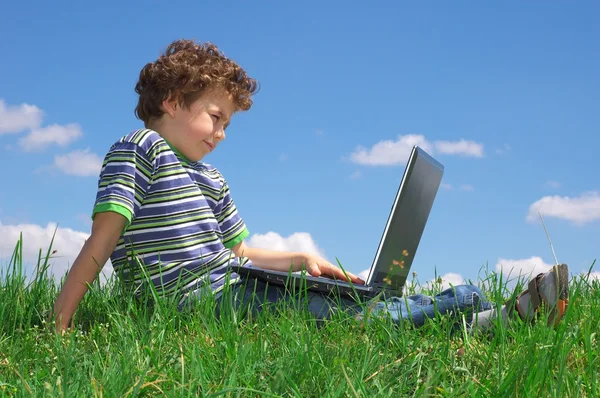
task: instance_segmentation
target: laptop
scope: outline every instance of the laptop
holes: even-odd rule
[[[378,247],[364,285],[353,284],[343,280],[338,280],[327,277],[316,277],[306,274],[261,269],[255,266],[239,266],[233,267],[234,272],[249,278],[257,278],[271,284],[281,285],[291,288],[299,288],[328,293],[335,292],[343,296],[361,296],[372,297],[382,293],[386,296],[395,296],[400,297],[414,259],[422,235],[442,179],[444,166],[419,147],[414,145],[409,158]]]

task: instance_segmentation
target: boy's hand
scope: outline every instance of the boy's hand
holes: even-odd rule
[[[322,258],[308,253],[303,253],[305,267],[308,273],[313,276],[318,277],[320,276],[329,277],[341,280],[348,280],[353,283],[363,285],[365,282],[357,276],[334,265]]]
[[[249,247],[242,241],[232,248],[233,253],[239,257],[244,256],[250,259],[259,268],[275,270],[285,272],[289,271],[291,263],[294,272],[301,271],[304,267],[310,275],[318,277],[321,276],[333,278],[349,281],[356,284],[364,284],[365,282],[352,273],[348,272],[345,274],[343,270],[318,256],[307,253],[296,252],[274,251],[261,248],[255,248]]]

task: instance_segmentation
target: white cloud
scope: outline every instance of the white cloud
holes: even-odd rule
[[[53,144],[64,147],[75,141],[83,135],[80,127],[78,124],[72,123],[73,124],[61,125],[56,124],[40,128],[35,128],[27,135],[19,140],[19,146],[26,151],[35,151],[42,150]]]
[[[76,123],[72,123],[64,125],[54,124],[45,127],[41,127],[44,116],[43,112],[38,107],[24,103],[18,106],[6,106],[4,101],[0,99],[0,134],[5,133],[20,133],[24,131],[29,131],[27,135],[19,139],[18,146],[23,150],[29,152],[42,150],[52,145],[56,145],[63,148],[80,138],[83,134],[80,125]]]
[[[42,258],[46,255],[49,246],[55,233],[52,249],[57,251],[49,261],[50,267],[49,271],[58,279],[64,276],[78,255],[89,234],[68,228],[58,228],[56,223],[48,223],[45,227],[34,224],[18,224],[8,225],[0,222],[0,258],[0,269],[3,269],[8,262],[22,233],[23,260],[23,265],[31,272],[37,263],[39,251],[42,248]],[[112,273],[112,266],[109,260],[102,271],[105,281]]]
[[[460,190],[467,191],[473,191],[474,189],[474,187],[472,185],[468,184],[463,184],[458,187]],[[449,190],[453,190],[455,187],[451,184],[447,183],[443,183],[440,185],[442,189]]]
[[[0,100],[0,134],[7,133],[19,133],[26,130],[38,128],[41,124],[43,119],[43,112],[35,106],[24,103],[18,106],[6,106],[4,100]]]
[[[455,273],[447,273],[443,275],[442,276],[442,287],[443,289],[448,288],[452,285],[453,286],[457,286],[463,284],[465,279],[462,275]]]
[[[442,154],[459,155],[477,157],[483,157],[483,144],[462,139],[458,141],[440,141],[430,142],[422,135],[400,135],[396,141],[390,140],[383,140],[373,145],[370,149],[360,146],[350,155],[350,159],[355,163],[372,166],[381,165],[389,165],[404,164],[408,159],[413,146],[417,145],[430,154],[438,153]]]
[[[464,284],[465,279],[462,275],[455,273],[450,272],[440,276],[436,279],[431,280],[426,282],[425,285],[426,288],[431,289],[434,287],[437,289],[443,290],[451,287],[460,285]],[[441,286],[439,285],[440,280],[441,278]]]
[[[369,268],[358,273],[357,276],[365,282],[369,274],[370,270]]]
[[[64,155],[59,155],[55,156],[54,166],[64,173],[69,175],[80,176],[97,176],[101,170],[102,164],[102,160],[98,155],[89,152],[89,148],[84,150],[76,150]]]
[[[413,146],[417,145],[428,152],[432,152],[432,145],[421,135],[405,135],[399,137],[397,141],[387,140],[381,141],[375,144],[370,150],[363,147],[359,147],[351,155],[351,160],[356,163],[367,165],[391,165],[405,163],[408,159]]]
[[[435,141],[435,147],[437,152],[442,154],[459,155],[475,157],[483,157],[483,144],[478,143],[473,141],[469,141],[462,139],[458,141]]]
[[[92,219],[90,215],[91,214],[77,214],[75,218],[88,227],[91,227],[92,225]]]
[[[296,232],[287,237],[283,237],[277,233],[273,232],[268,232],[264,234],[254,234],[248,239],[247,244],[250,247],[262,248],[277,251],[298,251],[310,253],[324,257],[325,255],[323,250],[318,246],[309,233],[301,232]]]
[[[589,279],[592,280],[596,280],[600,281],[600,272],[596,271],[595,272],[591,272],[589,275]],[[588,274],[586,273],[585,273],[584,276]]]
[[[539,219],[538,212],[544,217],[552,217],[570,221],[578,225],[600,220],[600,192],[587,192],[578,197],[556,196],[545,196],[531,205],[527,217],[527,221],[532,222]]]
[[[504,280],[521,278],[522,280],[526,281],[540,273],[544,273],[548,271],[552,268],[552,265],[545,263],[541,257],[533,256],[527,259],[511,259],[499,258],[495,268],[498,273],[502,270]]]

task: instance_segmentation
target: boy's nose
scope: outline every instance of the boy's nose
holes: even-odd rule
[[[215,138],[219,140],[221,140],[225,139],[225,132],[223,128],[219,128],[215,133]]]

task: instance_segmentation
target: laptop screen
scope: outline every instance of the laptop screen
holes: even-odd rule
[[[419,147],[415,146],[412,151],[395,199],[372,267],[366,283],[375,287],[395,291],[401,291],[407,278],[428,218],[440,185],[444,169],[442,165]]]

